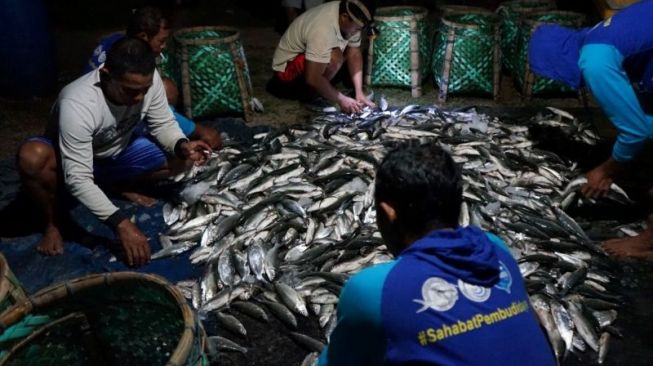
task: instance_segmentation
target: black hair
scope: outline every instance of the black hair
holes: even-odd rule
[[[349,3],[349,9],[354,16],[355,17],[366,25],[370,23],[371,21],[357,5],[353,3]],[[339,6],[339,14],[344,14],[349,15],[347,11],[347,0],[341,0]],[[373,9],[366,1],[360,0],[358,1],[367,8],[370,13],[370,15],[374,14]]]
[[[149,75],[153,73],[156,65],[155,56],[149,44],[141,39],[137,38],[124,37],[115,43],[108,51],[106,61],[104,65],[108,70],[112,77],[120,77],[127,73],[135,73],[143,75]]]
[[[168,29],[172,27],[172,21],[170,17],[159,8],[147,6],[135,10],[129,19],[126,31],[127,36],[134,37],[141,33],[145,33],[148,38],[156,36],[159,32],[161,27]]]
[[[416,143],[408,143],[400,146],[388,154],[378,168],[376,174],[375,197],[377,203],[384,202],[389,204],[395,209],[397,217],[397,227],[409,234],[421,234],[430,227],[441,228],[457,228],[462,198],[462,182],[460,169],[449,154],[435,143],[420,145]]]

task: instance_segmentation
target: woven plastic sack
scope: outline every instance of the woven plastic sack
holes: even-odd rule
[[[376,25],[379,31],[378,36],[370,42],[370,48],[371,68],[368,68],[368,84],[378,86],[389,86],[410,87],[421,94],[421,83],[428,74],[430,55],[430,33],[428,23],[426,19],[427,9],[419,7],[399,6],[397,7],[382,7],[377,9],[375,17]],[[417,39],[417,46],[415,50],[411,49],[411,35],[415,32]],[[418,54],[416,60],[410,56],[414,50]]]
[[[546,24],[557,24],[571,28],[577,28],[581,27],[585,19],[584,15],[579,13],[564,11],[541,11],[525,15],[521,22],[520,31],[518,42],[518,52],[515,61],[515,65],[514,76],[518,86],[528,96],[535,94],[566,92],[573,92],[572,88],[561,82],[547,78],[533,75],[528,66],[528,49],[530,38],[532,33],[539,25]]]
[[[185,113],[191,118],[205,117],[231,113],[245,113],[246,118],[250,110],[249,103],[252,93],[250,76],[243,48],[239,38],[239,33],[237,29],[229,27],[197,27],[183,29],[174,33],[176,51],[175,62],[180,73],[184,106]]]
[[[499,60],[499,54],[497,40],[497,18],[494,13],[480,9],[469,8],[465,9],[456,8],[452,11],[445,11],[441,24],[436,34],[432,68],[434,82],[440,91],[440,99],[445,100],[447,93],[484,93],[496,96],[498,92]]]
[[[520,33],[520,23],[521,17],[528,13],[555,9],[555,1],[547,0],[517,0],[504,3],[496,10],[500,17],[501,56],[503,65],[508,71],[513,72],[515,68],[516,60],[518,53],[518,44]]]

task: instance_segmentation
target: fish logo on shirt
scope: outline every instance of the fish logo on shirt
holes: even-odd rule
[[[494,287],[501,290],[505,291],[510,294],[511,290],[512,280],[512,276],[506,265],[503,262],[499,261],[500,267],[500,273],[499,277],[500,277],[499,281]]]
[[[414,299],[413,301],[423,306],[417,310],[418,314],[430,308],[437,311],[446,311],[452,308],[458,300],[458,291],[454,285],[439,277],[432,277],[427,279],[422,286],[422,299]]]
[[[487,301],[491,295],[491,288],[488,288],[467,283],[460,279],[458,281],[458,287],[460,291],[468,300],[479,303]]]
[[[93,140],[93,144],[94,148],[101,148],[110,144],[124,135],[132,132],[136,125],[140,122],[141,118],[140,113],[135,113],[118,122],[116,125],[108,127],[100,131],[94,135]]]

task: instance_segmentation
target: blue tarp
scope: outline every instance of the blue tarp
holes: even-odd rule
[[[25,198],[18,198],[19,180],[12,161],[0,161],[0,250],[6,258],[12,271],[30,294],[49,285],[88,274],[112,271],[132,270],[160,275],[172,282],[196,278],[201,274],[202,268],[191,264],[189,258],[192,250],[176,257],[155,260],[140,268],[132,269],[119,261],[110,261],[112,254],[106,245],[97,245],[93,248],[86,247],[78,243],[67,241],[64,255],[49,257],[39,254],[36,250],[41,235],[36,226],[30,222],[40,215],[35,207]],[[161,248],[157,235],[165,229],[162,216],[162,201],[149,208],[137,206],[125,201],[113,199],[114,203],[135,220],[137,224],[148,238],[152,254]],[[251,145],[253,133],[270,129],[266,127],[249,128],[238,119],[222,119],[204,124],[218,128],[221,133],[228,135],[228,140],[245,145]],[[96,219],[85,207],[79,205],[71,211],[74,221],[90,233],[110,240],[114,237],[110,229]],[[2,237],[16,225],[22,225],[31,230],[25,235]]]

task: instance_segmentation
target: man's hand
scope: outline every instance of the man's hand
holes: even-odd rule
[[[116,232],[124,250],[127,263],[130,267],[139,267],[149,262],[150,258],[150,248],[147,239],[137,226],[127,219],[125,219],[119,224],[118,224]]]
[[[342,112],[347,113],[360,113],[362,106],[363,105],[356,100],[352,98],[346,96],[342,94],[339,94],[338,99],[338,103]]]
[[[200,140],[194,141],[188,141],[184,142],[180,145],[180,149],[184,157],[189,160],[193,161],[196,165],[200,165],[205,162],[212,151],[211,147],[205,142]]]
[[[581,193],[588,198],[602,198],[607,194],[613,181],[620,169],[619,163],[611,158],[586,174],[588,182],[581,188]]]
[[[220,134],[216,129],[198,124],[196,124],[195,132],[193,133],[193,137],[199,140],[201,140],[208,144],[213,150],[218,150],[222,148],[222,142]]]
[[[375,108],[376,107],[375,103],[374,103],[370,100],[362,93],[361,94],[357,94],[356,99],[360,104],[367,106],[371,108]]]

